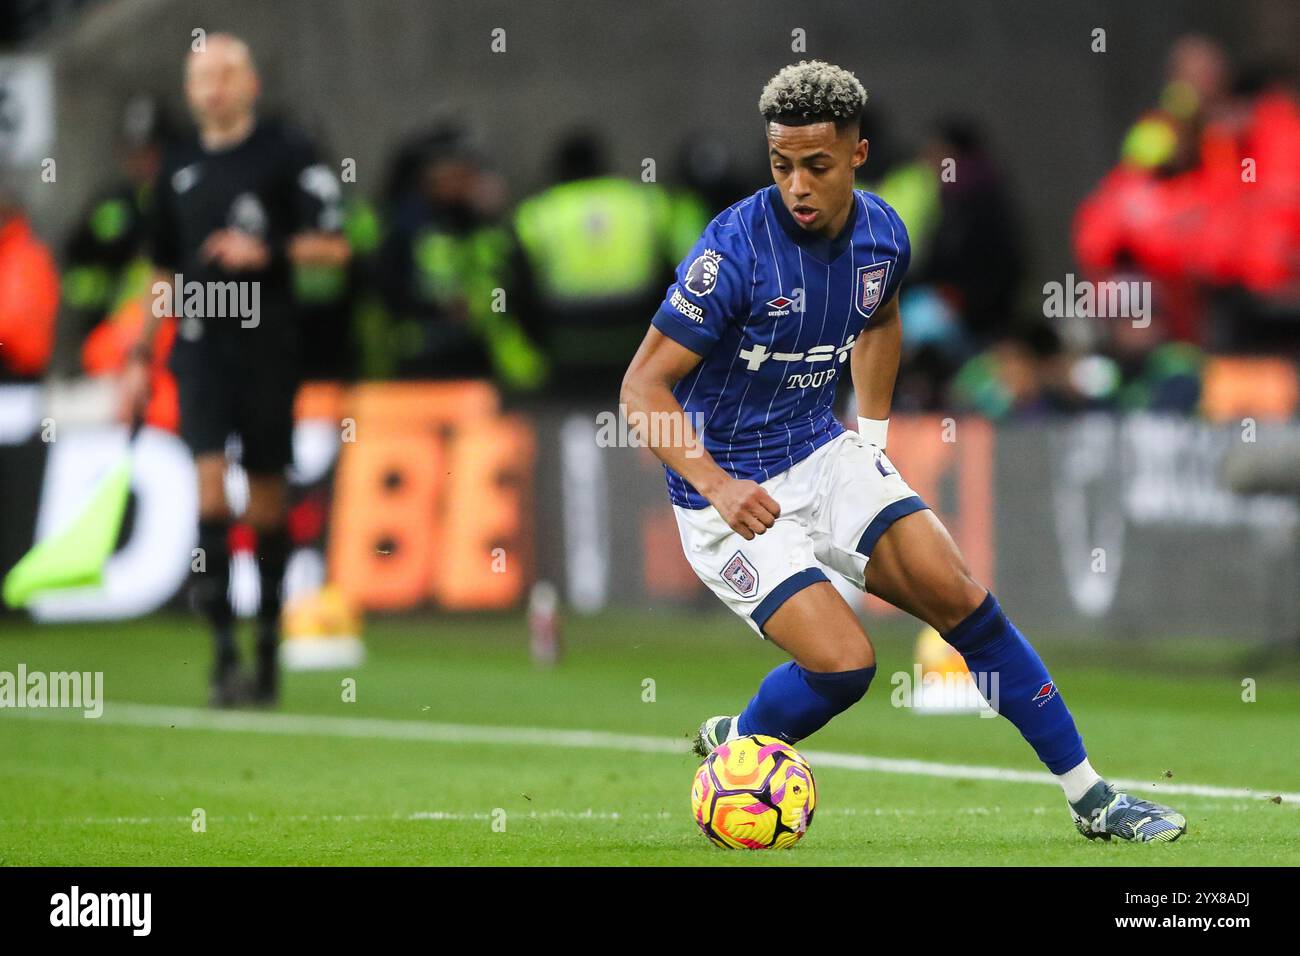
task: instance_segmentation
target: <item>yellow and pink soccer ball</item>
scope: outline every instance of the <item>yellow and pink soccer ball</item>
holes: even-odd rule
[[[702,763],[695,774],[691,795],[694,819],[707,838],[717,846],[730,849],[791,848],[804,836],[812,820],[816,805],[816,790],[812,770],[807,760],[792,746],[772,736],[748,735],[720,745]]]

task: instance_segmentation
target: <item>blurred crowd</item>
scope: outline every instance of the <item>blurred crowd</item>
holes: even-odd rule
[[[903,298],[905,353],[895,407],[973,411],[995,419],[1020,419],[1090,409],[1140,410],[1225,417],[1256,406],[1283,418],[1297,413],[1296,359],[1300,359],[1300,100],[1293,72],[1274,66],[1235,67],[1217,43],[1189,35],[1176,41],[1169,53],[1158,102],[1139,114],[1117,149],[1117,164],[1085,197],[1074,214],[1071,235],[1077,275],[1047,277],[1068,288],[1089,283],[1138,283],[1146,292],[1141,316],[1090,315],[1052,309],[1047,286],[1026,281],[1024,240],[1005,178],[978,129],[960,120],[937,124],[927,142],[910,155],[892,155],[876,166],[872,188],[900,211],[911,232],[914,254]]]
[[[395,149],[377,196],[347,190],[344,228],[352,253],[345,263],[294,267],[294,290],[301,323],[304,379],[341,381],[464,378],[491,378],[508,394],[610,400],[675,269],[713,215],[748,191],[730,169],[727,150],[715,139],[697,137],[678,159],[671,187],[612,174],[601,138],[591,130],[572,130],[554,148],[549,186],[515,202],[470,128],[444,121]],[[152,279],[145,241],[150,197],[166,143],[178,133],[153,100],[142,95],[126,105],[116,146],[117,174],[92,201],[57,257],[34,234],[16,200],[0,191],[0,341],[5,341],[0,381],[112,373],[121,368],[142,327]],[[148,419],[165,427],[175,422],[175,387],[160,361]],[[164,325],[160,351],[164,356],[174,331]]]
[[[1117,164],[1078,205],[1071,230],[1079,280],[1151,283],[1150,320],[1050,314],[1043,287],[1030,280],[1026,242],[1007,177],[977,124],[961,119],[938,121],[918,149],[903,149],[878,115],[867,116],[864,134],[873,144],[861,183],[894,205],[910,229],[913,253],[902,302],[905,340],[895,406],[900,411],[964,410],[1002,420],[1089,409],[1152,409],[1190,414],[1202,411],[1207,370],[1216,355],[1300,356],[1300,103],[1293,75],[1275,68],[1238,69],[1212,40],[1186,36],[1171,49],[1158,102],[1139,114],[1117,150]],[[469,127],[448,120],[398,146],[379,190],[347,190],[345,231],[353,253],[345,263],[296,267],[294,281],[303,324],[305,377],[341,381],[488,377],[508,395],[610,400],[678,262],[712,216],[761,184],[739,166],[733,147],[708,134],[694,135],[661,183],[613,173],[599,134],[574,129],[552,151],[549,185],[522,199],[512,193]],[[56,253],[34,235],[16,200],[0,191],[0,380],[111,374],[123,365],[149,304],[143,227],[163,148],[176,131],[153,100],[141,95],[125,105],[116,145],[117,169]],[[164,425],[174,416],[174,387],[160,365],[150,419]]]

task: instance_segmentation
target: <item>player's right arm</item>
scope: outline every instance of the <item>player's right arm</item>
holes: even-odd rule
[[[731,528],[748,540],[772,526],[780,513],[779,505],[757,482],[734,478],[718,465],[691,426],[690,418],[672,392],[675,386],[707,356],[730,326],[748,314],[754,268],[753,249],[735,208],[711,222],[691,252],[683,259],[647,334],[626,372],[621,393],[622,410],[631,426],[664,422],[668,428],[650,428],[641,435],[655,455],[713,505]]]
[[[733,478],[716,463],[692,428],[689,417],[673,394],[673,387],[696,367],[702,357],[651,326],[624,376],[620,397],[630,423],[657,421],[681,422],[681,427],[653,429],[641,436],[659,459],[688,482],[716,508],[729,526],[747,540],[771,527],[781,512],[778,503],[755,481]],[[682,441],[651,442],[653,438],[674,437],[681,435]]]
[[[717,464],[691,426],[690,418],[672,392],[675,386],[699,364],[738,317],[748,315],[753,269],[752,246],[743,236],[743,226],[734,212],[711,222],[696,245],[678,267],[677,275],[625,375],[620,397],[630,425],[665,422],[669,428],[652,428],[641,436],[660,460],[695,488],[746,541],[770,528],[781,512],[778,503],[755,481],[734,478]]]

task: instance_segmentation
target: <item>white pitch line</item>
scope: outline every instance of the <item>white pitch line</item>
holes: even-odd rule
[[[208,824],[245,823],[251,824],[393,822],[403,823],[484,822],[494,819],[494,815],[486,812],[425,810],[406,813],[376,814],[308,814],[264,816],[253,814],[206,817]],[[819,807],[816,816],[890,817],[894,818],[972,816],[992,816],[1006,812],[1023,813],[1022,807],[1008,812],[1001,807],[970,806],[953,808]],[[638,812],[611,810],[568,810],[555,809],[542,811],[510,811],[509,818],[512,822],[561,820],[569,822],[616,822],[640,820],[671,820],[681,816],[668,811]],[[194,819],[189,815],[169,816],[67,817],[56,820],[0,818],[0,827],[23,828],[56,824],[71,826],[128,826],[191,825]],[[1234,803],[1221,808],[1243,813],[1257,808],[1251,803]],[[1060,812],[1057,807],[1034,806],[1027,811],[1036,816]]]
[[[146,727],[364,739],[377,739],[457,744],[535,745],[549,747],[614,750],[687,755],[687,740],[597,731],[475,725],[384,719],[235,711],[223,711],[116,702],[108,702],[101,717],[91,722]],[[815,766],[867,772],[972,780],[1057,785],[1053,776],[1045,772],[807,750],[803,752]],[[1114,778],[1110,782],[1129,791],[1226,799],[1281,798],[1284,804],[1300,805],[1300,793]],[[77,711],[4,708],[0,714],[37,718],[85,719]]]
[[[244,814],[205,817],[207,823],[342,823],[365,822],[479,822],[495,819],[489,812],[425,810],[384,814],[365,813],[272,815]],[[509,811],[509,820],[543,821],[548,820],[613,822],[635,820],[673,820],[681,815],[664,810],[655,812],[637,811],[599,810],[590,809],[580,810]],[[1004,812],[1001,807],[974,806],[951,808],[889,808],[821,807],[816,815],[899,817],[970,815],[987,816]],[[0,819],[0,827],[19,827],[57,823],[65,825],[98,825],[107,826],[192,824],[193,817],[179,814],[172,816],[65,817],[57,820],[41,819]],[[1029,811],[1039,816],[1049,811],[1043,807],[1034,807]]]

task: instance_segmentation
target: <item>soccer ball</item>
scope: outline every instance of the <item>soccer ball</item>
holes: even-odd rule
[[[806,759],[793,747],[774,737],[751,735],[719,745],[704,761],[695,774],[691,795],[695,820],[707,838],[719,847],[734,849],[790,848],[800,840],[811,823],[817,801],[812,769]]]

